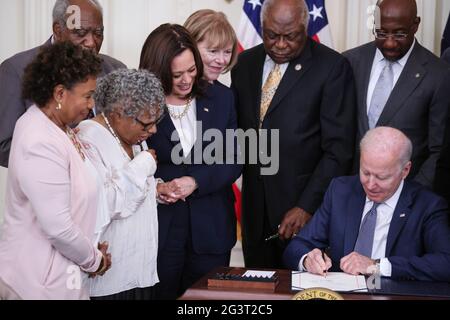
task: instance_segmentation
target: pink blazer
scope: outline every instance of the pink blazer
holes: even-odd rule
[[[0,244],[0,277],[7,284],[23,299],[89,299],[89,293],[85,283],[86,274],[79,269],[89,272],[97,271],[102,256],[94,244],[94,232],[97,204],[97,183],[66,134],[47,118],[45,114],[34,105],[18,120],[15,128],[10,155],[5,210],[5,222],[1,231]]]

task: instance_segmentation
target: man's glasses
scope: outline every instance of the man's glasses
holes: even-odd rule
[[[401,41],[406,39],[409,35],[408,33],[403,32],[393,33],[389,33],[382,30],[375,29],[374,28],[373,33],[376,39],[383,40],[385,40],[389,38],[390,37],[395,40],[397,41]]]

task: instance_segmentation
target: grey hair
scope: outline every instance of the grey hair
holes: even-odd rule
[[[387,152],[395,154],[398,154],[398,160],[402,169],[411,159],[413,149],[412,142],[404,133],[397,129],[389,127],[376,127],[366,133],[360,143],[360,149],[362,153],[365,150],[370,150],[382,153]]]
[[[136,118],[147,111],[152,116],[157,116],[159,117],[163,115],[166,107],[165,96],[161,82],[154,74],[146,70],[124,69],[119,69],[98,80],[96,91],[94,95],[95,105],[98,112],[102,112],[107,115],[114,111],[123,113],[128,117]]]
[[[54,4],[52,16],[53,16],[53,23],[58,23],[63,29],[66,25],[66,20],[67,10],[70,5],[71,5],[71,1],[69,0],[56,0],[55,4]],[[98,1],[99,0],[86,0],[90,2],[94,5],[94,6],[98,8],[102,16],[103,16],[103,9],[101,5]]]
[[[298,9],[301,17],[301,21],[303,25],[304,25],[306,30],[308,29],[309,19],[309,10],[305,0],[297,0],[298,4]],[[265,0],[262,6],[261,11],[261,25],[265,24],[264,23],[264,19],[268,13],[267,12],[278,0]]]

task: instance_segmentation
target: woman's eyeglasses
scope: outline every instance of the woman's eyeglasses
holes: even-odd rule
[[[144,129],[142,130],[147,131],[149,130],[154,126],[159,124],[163,119],[165,115],[165,113],[163,113],[156,121],[152,122],[146,123],[140,120],[136,117],[135,119],[134,117],[134,121],[140,125]]]

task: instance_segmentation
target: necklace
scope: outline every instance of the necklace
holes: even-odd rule
[[[122,144],[122,143],[116,134],[109,122],[109,121],[103,112],[101,114],[106,124],[108,129],[113,136],[116,141],[121,149],[125,156],[130,159],[130,156],[126,151]]]
[[[83,151],[82,146],[73,130],[69,127],[67,125],[66,130],[66,135],[67,135],[77,151],[81,157],[84,162],[85,160],[85,155]]]
[[[190,98],[189,98],[186,105],[185,106],[183,112],[179,113],[175,113],[169,105],[168,110],[168,111],[173,120],[177,120],[181,119],[186,116],[191,106],[192,99]]]

